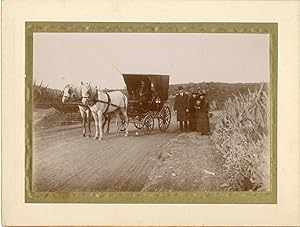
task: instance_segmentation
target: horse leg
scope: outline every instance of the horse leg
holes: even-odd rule
[[[104,132],[105,130],[105,134],[109,134],[109,129],[110,119],[109,114],[105,114],[103,115],[104,119],[103,128],[102,126],[103,130]],[[105,125],[108,124],[107,127],[106,132],[105,129]]]
[[[103,136],[102,125],[102,119],[103,115],[102,111],[98,111],[98,115],[97,113],[98,117],[99,131],[100,131],[99,140],[103,140]]]
[[[111,118],[110,120],[110,115],[107,115],[107,125],[108,123],[107,127],[106,134],[109,134],[110,126],[110,122]]]
[[[115,114],[116,119],[117,131],[117,136],[119,136],[120,130],[121,119],[120,116],[119,111],[116,111]]]
[[[98,123],[98,118],[96,113],[92,112],[95,123],[95,135],[94,139],[98,139],[99,138]]]
[[[88,128],[89,132],[88,133],[88,137],[91,137],[91,133],[90,122],[91,122],[90,115],[91,111],[88,109],[86,112],[87,118]]]
[[[128,136],[128,120],[129,122],[127,113],[126,109],[121,109],[122,114],[124,118],[125,124],[125,136]]]
[[[82,136],[85,137],[86,129],[85,128],[86,122],[85,118],[86,120],[86,116],[84,111],[80,110],[80,112],[82,119],[82,128],[83,132],[82,130]]]
[[[86,128],[88,121],[86,114],[85,115],[84,121],[84,125],[83,128],[84,126],[84,131],[83,135],[85,138],[86,134],[86,130],[87,132]]]
[[[102,124],[102,129],[104,132],[104,128],[106,124],[107,120],[106,114],[103,115],[104,121]]]

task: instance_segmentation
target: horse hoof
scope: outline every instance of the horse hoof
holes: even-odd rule
[[[84,137],[87,135],[83,134],[81,135]]]
[[[99,139],[100,141],[104,139],[102,138],[101,136]]]
[[[95,135],[94,140],[98,139],[98,136],[96,136]]]

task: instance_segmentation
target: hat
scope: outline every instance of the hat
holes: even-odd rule
[[[180,86],[179,85],[178,90],[183,90],[183,88],[184,87]]]

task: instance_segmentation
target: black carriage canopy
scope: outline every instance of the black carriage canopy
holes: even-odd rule
[[[169,75],[148,74],[122,74],[127,87],[127,92],[129,93],[133,91],[135,92],[140,86],[142,80],[144,81],[146,86],[152,86],[154,89],[159,95],[162,101],[164,101],[168,100],[169,80]]]

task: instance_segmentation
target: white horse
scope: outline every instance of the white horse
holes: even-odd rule
[[[69,84],[64,87],[63,92],[62,103],[66,104],[71,102],[76,103],[82,103],[81,92],[80,88],[70,84]],[[82,118],[82,125],[83,129],[82,136],[86,137],[86,126],[88,129],[88,137],[91,137],[90,120],[91,113],[90,108],[86,105],[78,105],[79,110]],[[107,134],[109,133],[110,119],[110,115],[105,115],[104,117],[103,130],[106,123],[108,122],[108,124],[106,132]]]
[[[80,101],[81,98],[80,87],[77,87],[70,84],[69,84],[64,87],[63,92],[62,103],[67,104],[65,103],[72,102],[80,102],[81,100]],[[91,135],[90,122],[90,114],[91,112],[88,106],[80,105],[78,105],[82,119],[82,128],[83,126],[82,136],[86,137],[86,124],[88,128],[88,137],[92,136]]]
[[[127,111],[128,101],[126,95],[119,91],[105,92],[97,89],[97,87],[92,87],[89,83],[85,83],[81,82],[82,87],[81,88],[82,103],[89,106],[92,112],[95,121],[96,133],[94,139],[103,140],[102,123],[102,116],[108,113],[114,112],[117,120],[117,134],[118,136],[121,129],[122,123],[120,116],[120,112],[124,120],[125,126],[125,136],[129,135],[128,134],[128,120]]]

